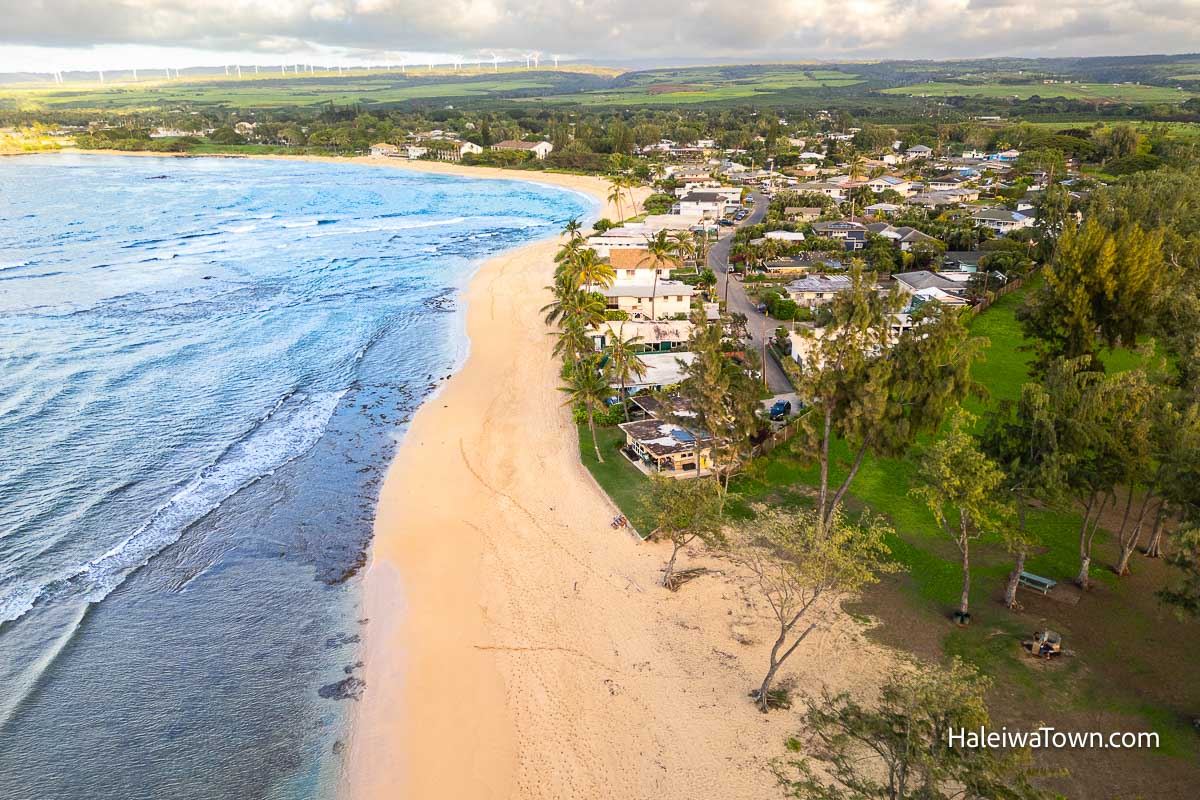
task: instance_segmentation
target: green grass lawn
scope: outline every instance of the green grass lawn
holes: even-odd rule
[[[653,524],[641,503],[641,497],[649,480],[618,451],[625,443],[625,434],[617,427],[597,427],[597,436],[604,462],[597,461],[588,426],[584,423],[578,426],[581,458],[585,466],[638,532],[644,536],[650,534]]]
[[[1152,594],[1167,576],[1161,562],[1138,558],[1133,577],[1118,579],[1107,566],[1115,557],[1113,538],[1103,529],[1096,538],[1092,576],[1097,586],[1074,605],[1023,592],[1024,613],[1009,612],[999,600],[1013,560],[996,541],[977,541],[972,548],[971,625],[961,629],[948,620],[962,587],[958,551],[924,506],[909,496],[917,468],[911,456],[893,459],[867,457],[852,487],[846,508],[854,515],[865,509],[887,516],[896,533],[888,539],[894,557],[905,570],[869,591],[850,611],[881,620],[875,635],[888,644],[934,659],[956,654],[995,679],[993,705],[998,721],[1015,726],[1056,720],[1062,729],[1153,729],[1162,736],[1162,747],[1154,754],[1112,756],[1095,751],[1049,756],[1048,763],[1072,770],[1072,788],[1098,792],[1105,779],[1096,759],[1119,758],[1123,775],[1144,772],[1148,781],[1170,773],[1200,780],[1196,735],[1187,720],[1200,709],[1200,671],[1179,669],[1172,665],[1200,663],[1200,636],[1159,607]],[[972,334],[989,339],[985,357],[973,367],[974,378],[987,388],[987,400],[971,400],[967,406],[978,415],[1000,400],[1017,398],[1032,354],[1026,350],[1016,311],[1031,286],[1001,299],[971,322]],[[819,468],[795,443],[780,447],[735,479],[731,488],[738,496],[728,507],[733,520],[752,525],[757,503],[794,508],[811,504]],[[1060,581],[1067,593],[1078,568],[1077,536],[1081,517],[1074,508],[1032,510],[1026,524],[1040,542],[1026,562],[1027,570]],[[601,432],[606,464],[597,466],[585,425],[579,433],[584,463],[635,524],[644,517],[636,502],[645,478],[619,456],[620,432],[612,428]],[[1046,625],[1062,632],[1078,655],[1047,669],[1023,653],[1018,643]],[[844,443],[837,442],[832,451],[832,482],[841,480],[852,457]],[[1113,371],[1133,368],[1141,362],[1134,352],[1105,353],[1106,366]]]

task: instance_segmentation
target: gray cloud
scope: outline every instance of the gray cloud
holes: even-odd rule
[[[659,0],[211,0],[0,0],[0,44],[64,48],[129,45],[272,54],[331,51],[350,57],[367,57],[385,52],[556,52],[584,58],[736,58],[742,60],[829,58],[915,57],[928,58],[1000,55],[1087,55],[1192,51],[1200,40],[1200,0],[1065,0],[1051,4],[1026,0],[763,0],[752,5],[706,0],[682,2]]]

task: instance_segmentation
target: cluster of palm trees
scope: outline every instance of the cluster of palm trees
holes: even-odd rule
[[[614,204],[618,217],[618,222],[624,221],[625,216],[622,212],[624,202],[627,198],[631,217],[635,214],[637,209],[636,199],[633,193],[633,189],[640,185],[640,181],[631,176],[623,175],[618,175],[608,178],[610,193],[607,198],[609,202]]]
[[[594,346],[592,332],[606,321],[606,301],[595,289],[612,285],[615,275],[611,265],[602,261],[594,250],[585,246],[580,221],[572,218],[563,230],[567,238],[557,255],[554,284],[549,287],[554,299],[542,309],[547,324],[556,326],[554,355],[562,359],[565,384],[561,389],[567,396],[565,404],[584,409],[598,462],[603,462],[595,427],[595,416],[614,395],[612,383],[620,383],[620,398],[623,402],[627,383],[645,375],[645,365],[636,356],[641,350],[642,336],[624,337],[621,331],[609,339],[607,348],[600,352]],[[626,405],[625,414],[628,421],[628,409]]]

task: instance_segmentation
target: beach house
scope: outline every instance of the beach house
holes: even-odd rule
[[[675,477],[688,477],[701,475],[711,468],[712,437],[702,433],[695,433],[673,422],[652,418],[618,424],[626,438],[626,444],[621,451],[634,465],[647,474],[652,472]]]
[[[988,228],[1000,234],[1005,234],[1012,231],[1028,228],[1034,226],[1034,218],[1020,213],[1001,208],[981,210],[972,215],[972,219],[978,226]]]
[[[491,146],[491,150],[496,151],[518,151],[528,153],[533,157],[539,160],[543,160],[553,151],[553,145],[549,142],[544,141],[534,142],[529,142],[513,140],[505,140]]]
[[[789,297],[801,306],[811,307],[832,302],[837,293],[847,290],[852,286],[851,277],[844,275],[813,274],[793,281],[786,288]]]
[[[393,144],[382,142],[371,146],[370,152],[371,156],[392,157],[399,155],[400,151],[399,147]]]
[[[668,352],[684,347],[688,341],[693,329],[692,323],[685,320],[657,321],[607,320],[591,330],[590,334],[596,351],[602,351],[619,338],[625,341],[637,339],[636,345],[646,353]]]
[[[610,287],[597,287],[596,291],[605,297],[607,310],[624,312],[634,319],[685,319],[690,311],[694,288],[682,282],[659,279],[656,284],[651,277],[647,279],[615,281]]]

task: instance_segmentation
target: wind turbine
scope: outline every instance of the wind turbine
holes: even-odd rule
[[[166,75],[166,80],[170,80],[171,78],[170,69],[169,67],[165,69]]]
[[[559,65],[559,57],[558,53],[553,56],[554,65],[556,70],[558,69]]]
[[[532,55],[535,70],[538,68],[539,64],[540,53],[535,51]]]
[[[237,78],[240,80],[242,77],[242,73],[240,65],[236,65]]]
[[[137,69],[133,68],[132,72],[133,76],[133,80],[136,82],[138,80]]]
[[[281,76],[287,77],[286,76],[286,65],[281,64],[280,68],[281,72]]]
[[[404,58],[401,58],[400,63],[400,69],[402,74],[406,74],[406,62]]]
[[[461,69],[462,61],[461,57],[456,55],[453,58],[454,69],[456,73]]]
[[[224,72],[226,77],[229,77],[229,65],[225,64],[227,65],[224,65]]]
[[[255,69],[255,74],[258,75],[259,73],[259,65],[257,64],[254,65]]]
[[[525,68],[528,69],[530,68],[530,64],[531,54],[525,54],[524,56],[525,64]]]
[[[433,65],[433,60],[434,59],[430,58],[428,64],[428,72],[432,72],[434,64]]]
[[[492,55],[492,60],[493,64],[494,72],[498,72],[498,59],[497,55],[493,52]]]
[[[98,70],[99,81],[102,85],[104,82],[104,75],[102,70]]]

